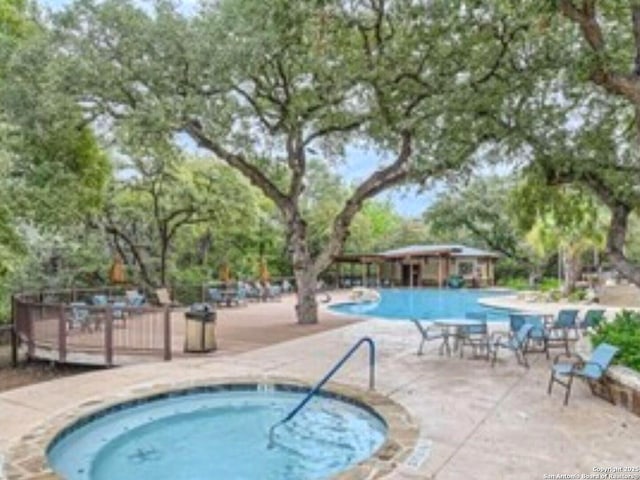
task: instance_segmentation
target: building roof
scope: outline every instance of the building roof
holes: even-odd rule
[[[400,248],[384,251],[378,255],[389,258],[413,256],[424,256],[444,254],[448,254],[454,257],[488,257],[499,258],[498,253],[457,244],[436,244],[434,245],[412,245]]]

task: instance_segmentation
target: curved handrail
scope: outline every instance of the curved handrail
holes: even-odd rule
[[[288,415],[270,427],[269,433],[269,447],[273,447],[273,435],[276,428],[286,423],[296,416],[304,407],[320,390],[331,378],[361,346],[366,343],[369,347],[369,390],[375,390],[375,342],[369,337],[363,337],[351,347],[347,353],[342,357],[308,393],[298,405],[290,411]]]

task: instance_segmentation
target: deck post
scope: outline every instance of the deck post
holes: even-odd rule
[[[368,264],[363,262],[361,264],[361,282],[363,287],[366,287],[366,273],[368,269]]]
[[[110,367],[113,366],[113,310],[111,305],[106,308],[105,335],[105,361],[106,365]]]
[[[379,287],[380,287],[381,283],[381,278],[380,271],[381,267],[380,263],[376,263],[375,265],[376,269],[376,286]]]
[[[169,362],[172,358],[172,353],[171,349],[172,345],[171,338],[171,311],[169,306],[165,306],[164,311],[163,317],[164,331],[164,360]]]
[[[17,321],[16,315],[17,313],[15,303],[16,302],[15,295],[11,295],[11,311],[12,327],[10,332],[11,338],[11,359],[12,367],[16,369],[18,362],[18,344]]]
[[[43,309],[43,304],[41,303],[38,305],[31,302],[25,304],[26,306],[26,315],[27,339],[28,353],[29,359],[33,359],[35,352],[35,338],[34,317],[36,308]]]
[[[67,336],[65,308],[65,304],[60,304],[58,310],[58,346],[59,362],[62,363],[66,362],[67,350]]]
[[[443,273],[442,256],[438,254],[438,287],[442,289],[443,283],[443,278],[442,280]]]

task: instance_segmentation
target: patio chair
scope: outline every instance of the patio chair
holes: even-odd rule
[[[523,365],[527,368],[530,368],[526,357],[527,350],[526,348],[530,338],[531,332],[534,328],[533,324],[524,322],[516,334],[505,338],[504,339],[503,334],[494,331],[488,344],[492,355],[491,366],[494,367],[497,360],[497,355],[500,348],[504,348],[513,351],[519,364]]]
[[[166,306],[173,307],[179,306],[179,303],[173,301],[169,292],[168,288],[163,287],[155,290],[156,297],[158,302],[158,305],[162,306]]]
[[[510,336],[512,337],[516,335],[523,325],[528,324],[532,325],[529,335],[529,339],[533,342],[527,342],[525,349],[525,353],[545,353],[548,360],[549,359],[548,344],[548,336],[544,326],[544,321],[540,315],[529,313],[509,313],[510,325]],[[538,349],[532,349],[532,343],[538,344]]]
[[[576,342],[579,338],[577,319],[579,310],[567,310],[560,310],[556,318],[553,322],[547,329],[548,338],[547,342],[550,347],[556,347],[556,346],[564,348],[566,353],[569,354],[570,350],[570,342]]]
[[[428,325],[427,327],[423,326],[419,319],[410,319],[414,324],[418,330],[421,336],[421,341],[417,353],[419,356],[423,354],[423,347],[426,342],[440,339],[444,339],[444,334],[440,332],[436,333],[433,333],[430,331]],[[440,348],[442,349],[445,343]]]
[[[146,299],[144,295],[137,290],[128,290],[125,292],[126,304],[131,307],[141,307],[146,303]]]
[[[221,292],[218,288],[212,287],[207,290],[208,296],[209,301],[217,305],[222,305],[224,304],[224,300],[223,296]]]
[[[69,316],[67,319],[68,330],[79,328],[81,332],[86,331],[92,331],[91,324],[91,319],[88,305],[83,302],[72,302],[70,305]]]
[[[97,294],[92,296],[92,304],[95,306],[104,306],[108,305],[108,296],[103,294]]]
[[[589,309],[585,314],[582,322],[578,324],[579,329],[585,330],[589,328],[596,328],[605,318],[605,310],[601,309]]]
[[[551,395],[553,384],[558,383],[566,389],[564,401],[564,406],[568,405],[568,402],[571,391],[573,380],[576,377],[586,380],[593,394],[604,398],[612,403],[615,403],[611,389],[609,384],[605,381],[605,374],[613,359],[619,350],[619,348],[603,342],[594,349],[588,361],[584,362],[581,357],[574,354],[565,356],[569,358],[576,358],[574,362],[559,363],[559,359],[565,354],[561,354],[556,357],[552,366],[548,388],[548,394]],[[597,383],[601,386],[604,394],[600,394],[596,388]],[[560,380],[567,377],[566,381]]]
[[[270,299],[273,300],[281,300],[281,287],[272,285],[270,282],[266,281],[262,283],[263,293],[265,301]]]
[[[465,346],[471,346],[475,357],[480,352],[485,349],[487,361],[489,358],[489,337],[486,312],[466,312],[465,318],[479,321],[480,323],[476,325],[463,326],[459,328],[459,345],[460,359],[464,355],[463,351]]]

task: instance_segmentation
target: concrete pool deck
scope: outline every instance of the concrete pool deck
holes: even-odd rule
[[[586,384],[575,384],[569,407],[562,407],[562,393],[558,388],[551,397],[546,394],[549,362],[541,355],[531,355],[532,368],[527,370],[518,365],[511,354],[503,352],[495,369],[482,360],[437,355],[438,342],[431,342],[422,357],[415,354],[420,339],[414,326],[406,322],[368,320],[270,345],[223,355],[174,360],[168,363],[150,363],[94,372],[0,393],[0,457],[6,454],[9,448],[52,418],[92,401],[116,394],[123,397],[151,387],[176,385],[188,381],[211,381],[233,377],[290,377],[314,384],[359,337],[369,335],[376,341],[378,350],[377,391],[402,405],[411,415],[420,428],[420,437],[411,461],[400,464],[386,479],[542,479],[546,475],[593,474],[595,468],[640,466],[640,418],[592,396]],[[366,352],[362,350],[334,379],[338,382],[366,388],[368,377]],[[262,304],[258,307],[266,318],[270,315],[270,304]],[[322,311],[321,322],[335,317],[329,312]],[[273,310],[279,315],[285,314],[281,307]],[[289,312],[289,322],[294,323],[293,312]]]

